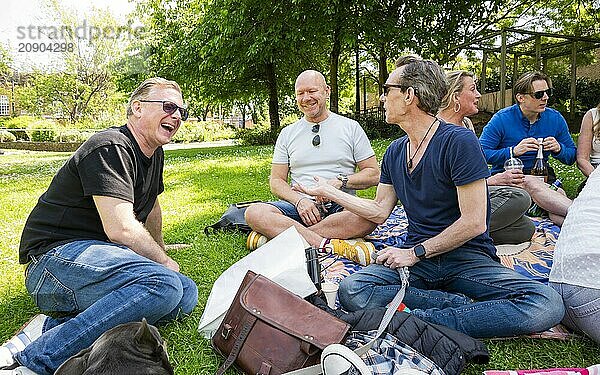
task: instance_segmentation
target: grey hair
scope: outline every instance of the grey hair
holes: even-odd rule
[[[410,54],[399,57],[395,62],[395,67],[397,68],[408,64],[415,61],[421,61],[423,60],[421,56],[417,54]]]
[[[435,61],[421,59],[410,54],[409,57],[405,56],[398,59],[397,63],[404,63],[397,67],[404,67],[398,83],[402,85],[411,87],[415,90],[415,94],[419,99],[417,107],[427,113],[435,116],[438,112],[443,97],[447,94],[448,88],[448,83],[443,70]],[[400,60],[405,59],[405,61]]]
[[[444,110],[449,107],[452,102],[452,98],[453,94],[458,93],[462,91],[464,87],[464,77],[474,77],[474,73],[462,70],[457,70],[446,73],[446,77],[448,82],[448,91],[443,98],[441,103],[440,110]]]
[[[151,90],[156,86],[163,88],[172,88],[176,90],[181,94],[182,92],[180,86],[174,81],[169,80],[159,77],[153,77],[146,80],[139,85],[132,93],[129,100],[127,107],[127,117],[133,115],[132,105],[134,101],[139,100],[143,100],[147,99],[149,95]]]

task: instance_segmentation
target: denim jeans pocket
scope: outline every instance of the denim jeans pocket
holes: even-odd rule
[[[600,297],[595,299],[578,306],[573,306],[569,307],[570,312],[572,313],[574,317],[578,318],[582,318],[599,313],[600,313]]]
[[[78,309],[74,291],[69,288],[62,283],[52,273],[45,269],[31,294],[38,307],[43,311],[49,312],[72,313],[77,311]]]

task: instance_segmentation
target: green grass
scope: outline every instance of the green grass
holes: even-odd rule
[[[223,360],[212,351],[210,344],[197,333],[197,326],[213,283],[223,271],[246,254],[244,237],[237,234],[219,234],[209,237],[204,236],[202,229],[217,220],[230,203],[247,200],[272,198],[267,185],[272,147],[226,147],[206,149],[167,151],[165,171],[165,192],[161,197],[164,219],[165,243],[189,243],[192,247],[169,253],[180,265],[182,271],[197,282],[199,290],[199,305],[191,316],[180,322],[172,323],[159,329],[168,343],[170,355],[178,374],[213,374]],[[19,238],[27,216],[55,173],[68,157],[67,153],[12,152],[0,157],[0,342],[6,340],[37,311],[24,287],[24,267],[18,264],[17,253]],[[501,369],[567,367],[584,367],[600,362],[600,348],[589,340],[581,339],[565,342],[524,339],[486,342],[491,354],[491,363],[485,366],[469,365],[465,374],[479,374],[485,369]],[[556,166],[556,170],[563,178],[567,192],[572,196],[582,178],[575,167]],[[389,141],[373,141],[379,160]],[[376,191],[372,188],[360,194],[371,198]]]

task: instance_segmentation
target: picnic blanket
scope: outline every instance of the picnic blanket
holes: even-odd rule
[[[497,254],[502,264],[525,276],[547,284],[552,262],[554,247],[561,229],[552,223],[548,218],[532,218],[536,226],[536,230],[529,243],[517,245],[503,245],[497,246]],[[403,206],[397,206],[385,223],[378,226],[366,239],[372,242],[378,250],[388,246],[401,247],[406,240],[408,221]],[[323,258],[321,262],[325,280],[338,283],[347,276],[361,269],[360,265],[346,259],[334,255],[330,255]],[[547,338],[566,339],[574,336],[569,332],[561,324],[547,331],[529,336],[535,338]]]
[[[536,226],[536,230],[529,243],[517,245],[497,245],[497,252],[502,264],[525,276],[547,284],[552,262],[554,247],[561,229],[546,218],[537,218],[532,218]],[[400,247],[404,244],[407,234],[408,220],[402,206],[397,206],[385,223],[378,226],[366,239],[373,243],[378,250],[388,246]],[[322,260],[322,265],[325,270],[325,279],[329,281],[338,282],[363,267],[346,259],[333,256],[329,256]]]

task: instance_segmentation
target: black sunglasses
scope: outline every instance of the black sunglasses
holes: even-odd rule
[[[383,85],[383,92],[384,96],[387,96],[388,95],[391,88],[398,88],[403,92],[407,90],[410,86],[398,84],[387,84],[387,83]],[[416,94],[416,89],[412,88],[415,92]]]
[[[186,108],[180,107],[174,103],[170,101],[160,100],[140,100],[138,101],[143,102],[162,103],[163,108],[162,108],[164,112],[170,115],[174,114],[177,110],[179,110],[181,117],[181,121],[186,121],[189,115],[188,111]]]
[[[312,145],[316,147],[320,145],[320,136],[321,135],[317,134],[313,137],[312,141]],[[320,129],[320,124],[316,123],[318,124],[313,125],[312,130],[313,133],[318,133]]]
[[[549,88],[545,90],[536,91],[532,93],[530,93],[528,94],[534,97],[534,98],[539,100],[543,98],[543,97],[545,93],[548,97],[552,97],[553,95],[554,90],[553,88]]]

